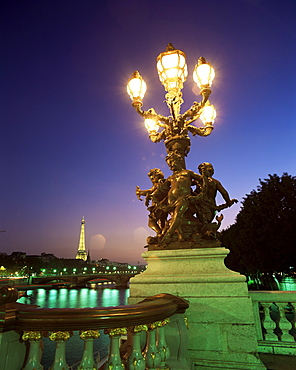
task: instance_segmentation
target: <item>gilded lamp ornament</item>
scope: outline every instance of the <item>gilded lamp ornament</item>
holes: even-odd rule
[[[136,110],[144,119],[151,141],[156,142],[164,141],[168,154],[172,151],[178,151],[184,158],[189,152],[191,143],[188,134],[189,131],[192,135],[207,136],[211,134],[213,127],[215,112],[214,106],[209,104],[208,100],[211,93],[210,87],[211,87],[215,74],[213,67],[202,57],[200,57],[194,69],[193,78],[199,87],[202,98],[202,102],[194,102],[192,106],[183,114],[180,113],[181,107],[183,103],[182,94],[183,84],[186,80],[188,74],[186,60],[186,55],[183,51],[175,49],[172,44],[169,44],[165,52],[159,54],[157,58],[157,70],[160,81],[163,85],[166,92],[165,100],[170,111],[170,115],[166,117],[159,114],[152,108],[146,111],[142,110],[143,100],[147,87],[142,77],[138,71],[134,72],[131,79],[128,81],[127,90],[133,102],[132,105]],[[202,116],[203,126],[199,127],[190,125]]]
[[[132,105],[135,109],[144,119],[145,126],[148,131],[150,140],[154,143],[164,141],[167,154],[166,161],[173,174],[166,179],[160,169],[152,169],[148,174],[152,183],[152,188],[145,190],[136,187],[136,195],[141,201],[141,196],[145,196],[147,209],[150,213],[148,224],[150,228],[156,232],[156,236],[147,238],[148,250],[159,249],[169,249],[194,248],[206,245],[218,246],[217,231],[224,216],[216,217],[217,222],[213,222],[216,212],[228,207],[238,201],[230,198],[227,192],[218,180],[211,178],[214,172],[212,164],[205,162],[199,165],[199,174],[186,169],[185,159],[190,150],[191,143],[189,134],[206,137],[212,133],[216,116],[216,110],[209,100],[213,80],[215,76],[214,68],[201,56],[194,68],[193,79],[199,88],[202,98],[200,102],[195,101],[187,111],[181,114],[181,107],[183,103],[182,90],[188,74],[186,59],[186,54],[182,51],[174,48],[173,44],[168,44],[165,52],[159,54],[157,58],[157,70],[159,78],[166,92],[165,101],[171,113],[167,116],[163,116],[157,113],[153,108],[142,110],[143,100],[147,87],[139,72],[135,71],[128,82],[127,91],[133,101]],[[217,205],[215,200],[217,192],[220,192],[225,203],[221,205]],[[192,125],[199,117],[204,125]]]

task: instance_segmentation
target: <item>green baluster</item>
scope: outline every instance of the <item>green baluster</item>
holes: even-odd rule
[[[131,332],[132,336],[132,350],[127,362],[127,366],[128,370],[145,370],[145,360],[142,354],[141,345],[141,335],[143,331],[147,332],[149,330],[148,329],[147,325],[138,325],[136,326],[130,327],[129,330]]]
[[[119,346],[120,344],[120,339],[122,335],[126,335],[127,333],[127,329],[125,328],[118,328],[114,329],[105,329],[105,334],[108,334],[110,338],[111,342],[109,357],[105,367],[106,370],[124,370],[125,368],[120,356]]]
[[[161,356],[156,345],[156,327],[155,323],[151,323],[153,324],[148,324],[148,334],[147,345],[145,351],[146,365],[146,369],[154,370],[158,370],[160,366],[161,362]]]
[[[49,337],[50,340],[56,342],[56,348],[54,361],[50,368],[50,370],[68,370],[69,368],[66,362],[66,358],[65,354],[66,350],[66,341],[72,336],[72,332],[68,332],[56,331],[51,333]]]
[[[81,363],[80,364],[78,368],[78,370],[96,370],[96,365],[94,361],[93,348],[93,341],[100,336],[100,334],[98,330],[88,330],[84,331],[80,331],[80,338],[84,340],[84,350]]]
[[[171,368],[166,364],[166,362],[170,356],[170,351],[169,347],[166,342],[165,335],[165,331],[164,327],[168,322],[169,324],[169,319],[164,319],[166,320],[156,322],[156,323],[158,334],[157,346],[160,353],[161,359],[161,364],[159,368],[159,369],[163,369],[167,370]]]
[[[276,323],[271,317],[270,312],[272,303],[268,303],[264,302],[260,304],[262,305],[264,309],[264,313],[263,326],[266,331],[265,335],[264,336],[266,341],[278,341],[278,337],[274,332],[275,327],[276,329]]]
[[[288,303],[276,303],[276,304],[279,308],[280,319],[279,322],[279,326],[282,332],[282,333],[280,337],[282,342],[286,341],[291,342],[289,341],[294,341],[294,337],[288,332],[292,329],[292,324],[286,317],[286,313],[288,310]]]
[[[23,368],[23,370],[43,370],[43,366],[40,364],[40,360],[42,356],[41,347],[41,345],[42,335],[40,331],[25,331],[22,336],[22,339],[29,342],[29,352],[26,364]]]

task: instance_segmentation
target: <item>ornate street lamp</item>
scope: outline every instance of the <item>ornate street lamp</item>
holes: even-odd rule
[[[181,114],[180,109],[183,102],[182,95],[183,84],[186,80],[188,74],[185,53],[174,48],[172,44],[169,44],[165,52],[159,54],[157,58],[157,69],[160,80],[167,92],[165,96],[167,105],[170,111],[170,115],[166,117],[158,114],[152,108],[147,111],[141,109],[144,96],[146,89],[146,84],[138,71],[134,72],[131,79],[128,81],[127,90],[133,102],[132,105],[140,115],[144,117],[145,122],[145,126],[148,130],[151,141],[156,142],[164,140],[167,151],[167,153],[176,152],[182,156],[183,160],[183,166],[185,169],[185,157],[189,152],[191,143],[188,135],[188,131],[193,135],[207,136],[211,134],[216,113],[213,105],[209,103],[210,90],[215,74],[213,67],[202,57],[200,57],[194,69],[193,78],[200,89],[200,93],[203,98],[201,102],[195,102],[185,113]],[[204,125],[201,127],[190,125],[200,117]],[[162,131],[158,132],[161,127]]]
[[[163,249],[178,249],[195,248],[205,245],[215,247],[220,245],[216,238],[223,216],[216,217],[216,223],[212,222],[217,212],[234,204],[237,200],[230,197],[219,181],[213,178],[214,170],[210,163],[203,163],[198,166],[199,174],[186,169],[185,158],[189,152],[191,144],[189,134],[203,136],[211,135],[216,114],[214,106],[210,104],[209,97],[211,93],[211,87],[215,74],[214,69],[203,57],[199,58],[193,73],[193,78],[199,88],[203,100],[194,103],[185,113],[181,114],[182,96],[182,90],[188,74],[185,53],[174,48],[170,43],[165,52],[159,54],[157,58],[157,69],[160,80],[166,92],[165,100],[170,111],[169,117],[160,115],[152,108],[146,111],[142,110],[143,100],[146,89],[146,84],[137,70],[133,73],[132,78],[128,81],[127,90],[132,100],[132,105],[143,118],[152,142],[164,141],[167,153],[166,161],[173,174],[166,179],[160,169],[151,169],[148,175],[152,183],[151,189],[143,190],[137,187],[136,194],[140,200],[142,195],[146,197],[146,205],[150,212],[148,224],[150,228],[156,232],[156,236],[147,238],[148,250]],[[221,194],[226,203],[218,206],[215,199],[218,190]],[[195,126],[191,124],[200,118],[204,126]]]
[[[142,100],[145,94],[146,90],[147,89],[146,84],[140,75],[138,71],[135,71],[132,76],[127,85],[127,91],[133,101],[133,106],[142,106]]]

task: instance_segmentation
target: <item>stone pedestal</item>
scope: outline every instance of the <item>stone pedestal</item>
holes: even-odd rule
[[[26,352],[26,347],[25,343],[21,340],[20,335],[21,334],[11,330],[9,331],[0,333],[0,370],[18,370],[23,368]]]
[[[229,250],[219,247],[215,248],[207,248],[147,251],[142,255],[148,264],[146,271],[130,279],[130,294],[129,303],[133,304],[149,296],[160,293],[169,293],[183,298],[189,301],[190,306],[186,313],[189,327],[188,334],[189,338],[188,355],[192,362],[192,369],[203,369],[212,370],[219,369],[262,370],[266,368],[257,356],[257,341],[252,306],[244,276],[225,268],[224,260]]]

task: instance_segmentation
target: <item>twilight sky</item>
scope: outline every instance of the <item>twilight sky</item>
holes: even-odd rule
[[[159,114],[168,115],[168,109],[163,101],[165,92],[156,73],[156,58],[169,42],[186,53],[189,73],[184,85],[182,113],[189,108],[194,100],[201,100],[193,91],[192,72],[198,58],[203,55],[215,68],[216,74],[210,99],[217,109],[215,128],[210,136],[192,138],[191,150],[187,159],[187,168],[196,171],[197,165],[204,161],[211,162],[215,169],[214,177],[220,180],[232,197],[239,200],[257,186],[259,178],[266,178],[269,174],[296,173],[296,74],[295,70],[296,50],[296,0],[81,0],[7,0],[2,2],[0,26],[0,76],[1,80],[0,115],[0,231],[0,252],[24,251],[30,254],[53,253],[59,257],[75,258],[78,245],[81,217],[86,219],[86,243],[93,259],[103,258],[130,263],[144,262],[141,257],[146,237],[154,234],[147,226],[147,212],[143,202],[138,201],[135,195],[135,186],[145,189],[151,187],[147,173],[151,168],[161,168],[167,177],[171,174],[164,161],[165,152],[164,143],[151,143],[141,117],[131,108],[131,101],[126,92],[126,83],[134,70],[139,70],[148,85],[143,109],[155,108]],[[225,211],[222,229],[231,224],[240,208],[240,203]]]

